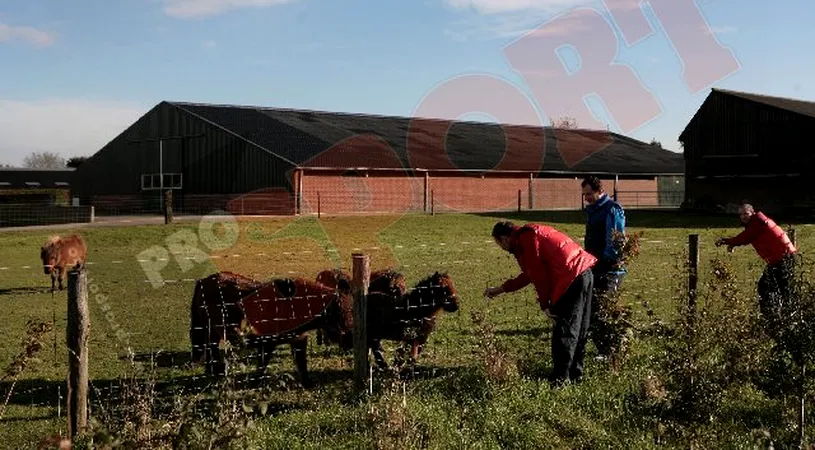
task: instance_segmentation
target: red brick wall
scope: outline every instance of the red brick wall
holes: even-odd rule
[[[625,207],[633,208],[636,207],[648,207],[659,206],[658,184],[656,178],[649,180],[622,180],[618,181],[618,201]]]
[[[380,174],[372,173],[368,176],[344,176],[334,173],[307,172],[303,179],[303,188],[302,213],[307,214],[316,213],[318,208],[318,193],[321,213],[330,214],[353,213],[398,213],[423,211],[424,203],[424,178],[414,178],[399,174]]]
[[[364,213],[395,213],[424,211],[424,176],[410,177],[401,174],[371,171],[367,176],[342,176],[338,173],[316,172],[306,173],[303,179],[303,214],[317,213],[318,192],[321,212],[329,214]],[[498,176],[488,175],[438,174],[430,174],[429,182],[428,209],[431,197],[436,212],[467,212],[516,210],[518,203],[518,191],[521,190],[521,206],[523,210],[529,210],[529,177],[523,174]],[[581,178],[563,178],[559,179],[533,179],[533,209],[579,209],[581,205]],[[618,180],[619,200],[627,207],[658,206],[657,179],[644,180]],[[613,179],[604,180],[604,186],[610,194],[613,190]]]
[[[513,177],[477,176],[447,176],[437,175],[430,178],[430,185],[433,192],[434,207],[436,212],[465,212],[517,210],[518,202],[518,192],[520,189],[521,195],[522,208],[527,210],[529,180],[527,176],[518,175]]]
[[[582,200],[580,184],[583,178],[567,178],[563,179],[534,179],[533,188],[534,209],[580,209]],[[658,195],[656,178],[641,180],[618,180],[617,186],[618,192],[618,201],[625,207],[639,207],[658,206]],[[614,182],[613,178],[601,178],[604,190],[610,194],[613,192]]]
[[[571,179],[535,179],[533,182],[533,209],[568,209],[573,210],[580,209],[582,200],[581,193],[580,179]]]

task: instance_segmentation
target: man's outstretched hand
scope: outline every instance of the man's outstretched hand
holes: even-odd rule
[[[715,245],[718,247],[724,245],[726,245],[726,239],[724,238],[720,238],[716,240]],[[731,253],[733,252],[734,248],[734,246],[730,245],[727,246],[727,251]]]
[[[484,292],[485,296],[491,299],[503,293],[503,289],[500,287],[488,287]]]

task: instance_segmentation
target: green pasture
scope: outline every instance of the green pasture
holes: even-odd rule
[[[68,357],[65,349],[66,291],[50,294],[50,278],[42,273],[38,249],[51,234],[81,233],[89,244],[90,330],[90,373],[93,395],[92,416],[113,405],[119,381],[137,374],[155,376],[162,391],[171,396],[192,396],[210,384],[200,368],[189,367],[189,306],[195,280],[219,270],[229,270],[260,278],[295,275],[314,278],[319,270],[340,265],[349,271],[353,252],[370,254],[372,269],[393,266],[404,272],[411,286],[436,270],[450,273],[464,303],[457,314],[444,314],[419,361],[419,375],[394,392],[378,373],[374,397],[366,402],[355,401],[349,393],[352,382],[352,355],[309,342],[309,367],[318,386],[306,391],[290,378],[293,368],[288,347],[279,348],[262,381],[247,393],[269,405],[245,430],[250,443],[258,448],[531,448],[675,448],[683,444],[658,439],[654,427],[631,409],[630,397],[639,390],[643,377],[654,369],[654,346],[647,336],[637,335],[632,352],[618,374],[594,359],[595,351],[590,344],[586,383],[552,392],[548,386],[550,325],[536,304],[533,287],[486,302],[481,292],[518,272],[515,260],[492,243],[489,233],[496,220],[539,221],[563,230],[582,243],[583,218],[579,212],[511,215],[425,215],[275,219],[236,222],[237,236],[191,223],[162,226],[112,227],[0,233],[0,366],[5,369],[21,351],[28,319],[50,320],[56,315],[55,332],[46,336],[39,352],[12,386],[12,379],[0,382],[0,406],[9,402],[0,421],[0,448],[34,448],[44,436],[65,432],[65,385]],[[642,232],[640,252],[623,284],[623,301],[635,306],[637,325],[651,322],[641,303],[646,300],[657,316],[668,322],[676,313],[677,284],[690,233],[700,234],[702,284],[708,277],[709,260],[716,256],[730,261],[738,274],[740,295],[751,296],[763,266],[751,248],[739,248],[732,255],[712,244],[717,237],[739,233],[738,217],[681,216],[673,212],[628,211],[628,233]],[[745,448],[753,443],[754,429],[785,427],[780,405],[747,385],[727,396],[726,414],[708,425],[711,448]],[[494,339],[517,364],[518,375],[506,384],[496,384],[483,374],[483,334],[472,321],[475,312],[484,313],[486,322],[493,327]],[[165,254],[167,261],[148,263],[164,282],[154,286],[138,258]],[[815,243],[808,224],[795,224],[800,248],[806,253]],[[388,358],[393,360],[393,344],[388,342]]]

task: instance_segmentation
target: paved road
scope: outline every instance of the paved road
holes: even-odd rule
[[[30,226],[20,227],[8,227],[0,228],[0,232],[29,231],[56,229],[91,228],[101,227],[122,226],[153,225],[164,224],[164,216],[97,216],[94,223],[74,223],[47,225]],[[176,216],[173,223],[186,222],[196,222],[202,220],[204,216]]]
[[[55,229],[92,228],[101,227],[124,226],[157,225],[164,224],[164,219],[163,215],[151,216],[140,215],[142,216],[96,216],[94,223],[75,223],[18,227],[0,227],[0,232],[31,231]],[[260,216],[250,215],[240,216],[226,215],[222,216],[216,215],[175,215],[173,222],[180,223],[199,222],[206,218],[209,220],[216,220],[219,216],[227,220],[243,219],[262,220],[267,220],[290,219],[295,216]]]

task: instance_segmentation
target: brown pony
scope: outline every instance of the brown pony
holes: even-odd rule
[[[87,253],[87,247],[85,242],[81,236],[77,235],[72,235],[65,238],[58,236],[52,236],[41,248],[41,258],[43,265],[44,274],[51,275],[52,283],[51,291],[55,291],[55,282],[59,279],[59,290],[63,290],[64,286],[64,282],[68,269],[73,268],[80,271],[85,265]]]
[[[258,370],[264,371],[274,350],[279,344],[290,344],[300,381],[306,388],[313,385],[308,375],[306,355],[308,331],[320,328],[324,329],[329,340],[338,343],[345,340],[343,336],[351,331],[352,317],[350,293],[345,294],[316,282],[299,278],[276,279],[263,282],[229,272],[220,272],[197,281],[191,309],[190,337],[193,350],[193,362],[205,358],[208,372],[220,374],[225,371],[225,359],[219,345],[226,341],[239,347],[253,348],[260,351]]]

